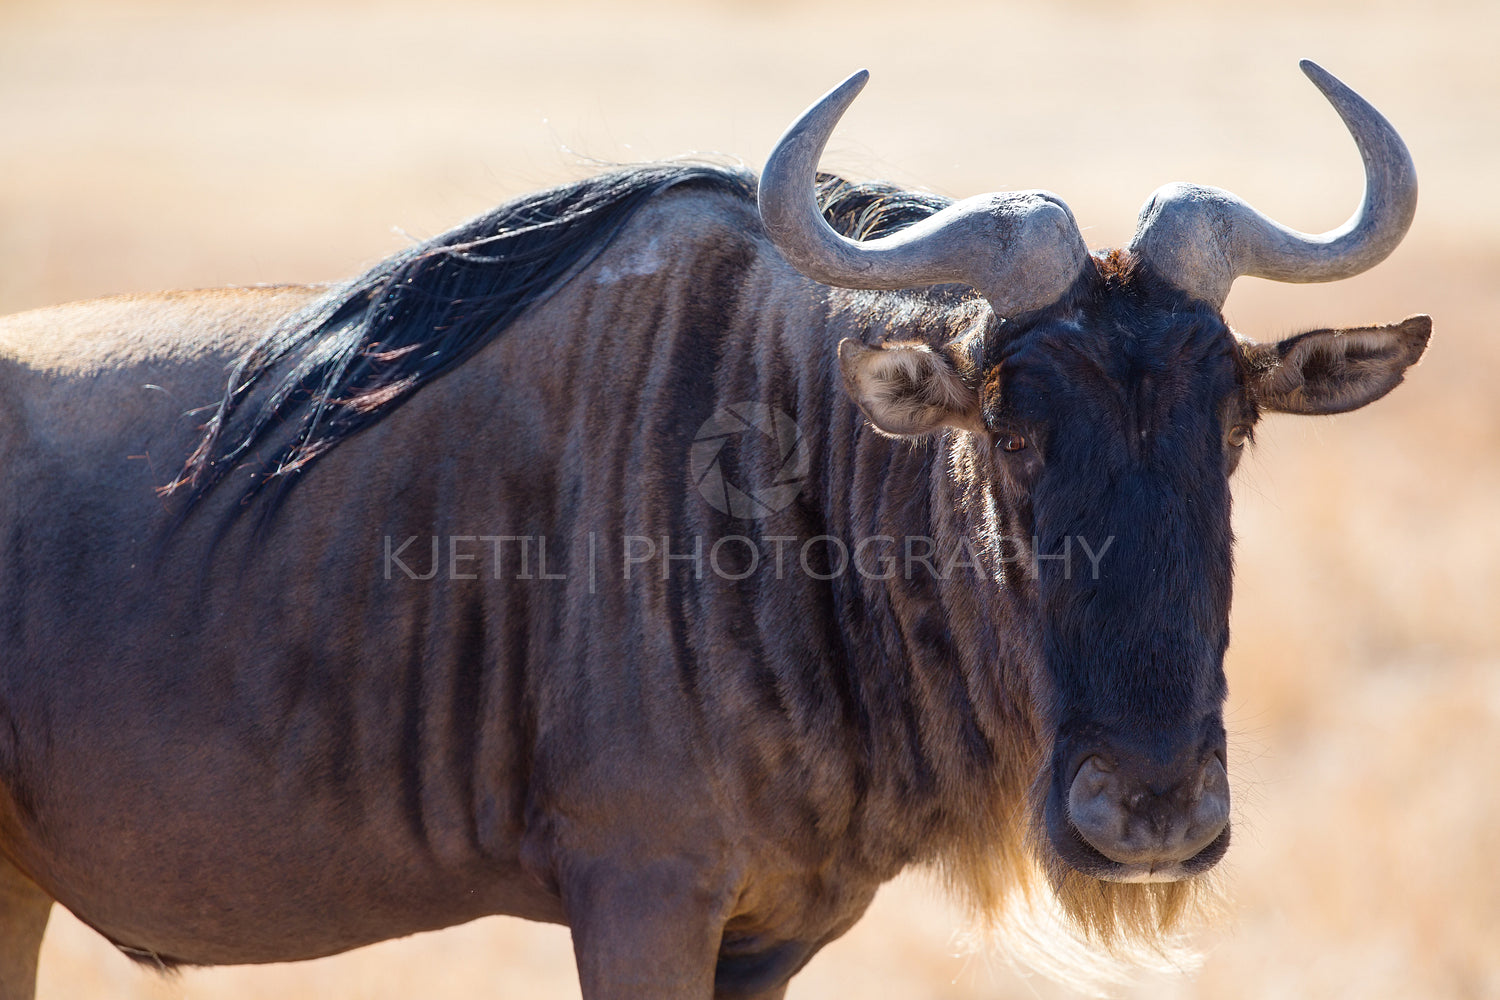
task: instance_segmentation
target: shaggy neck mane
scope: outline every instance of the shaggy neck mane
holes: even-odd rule
[[[185,497],[184,515],[238,469],[249,474],[240,501],[270,493],[271,508],[319,458],[353,435],[387,417],[427,385],[470,358],[529,309],[553,295],[604,252],[642,206],[669,190],[692,189],[728,194],[754,204],[757,178],[745,170],[714,165],[681,163],[634,166],[516,199],[434,238],[389,257],[356,278],[336,286],[277,325],[233,365],[226,390],[179,475],[161,491]],[[877,184],[855,184],[831,175],[819,175],[819,197],[831,225],[851,238],[871,238],[902,228],[942,208],[949,200]]]

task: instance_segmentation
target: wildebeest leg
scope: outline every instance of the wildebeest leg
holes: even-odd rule
[[[783,1000],[789,984],[784,984],[776,988],[753,994],[733,994],[733,1000]]]
[[[0,1000],[33,1000],[39,951],[53,901],[39,888],[5,860],[0,857]]]
[[[724,920],[725,897],[704,883],[702,875],[683,862],[664,862],[626,870],[600,863],[570,874],[562,887],[584,1000],[708,1000],[713,996],[715,963]]]

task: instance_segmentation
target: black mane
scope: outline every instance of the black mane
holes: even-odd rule
[[[513,200],[456,228],[385,259],[360,276],[335,287],[276,326],[233,366],[224,396],[179,476],[162,491],[185,493],[184,515],[234,471],[247,468],[251,477],[243,501],[275,485],[272,506],[314,462],[344,440],[389,415],[422,388],[475,354],[529,308],[547,299],[600,255],[645,202],[669,190],[688,188],[724,192],[754,204],[757,178],[743,169],[703,164],[656,164],[629,167]],[[826,217],[836,230],[857,239],[875,238],[908,225],[948,205],[947,199],[879,184],[856,184],[832,175],[818,175],[818,195]]]

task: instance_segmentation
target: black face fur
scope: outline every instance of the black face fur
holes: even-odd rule
[[[1222,715],[1232,571],[1229,473],[1237,462],[1249,409],[1238,343],[1218,314],[1161,284],[1127,274],[1103,282],[1095,292],[1007,334],[986,353],[981,409],[1003,495],[1020,502],[1034,537],[1045,674],[1040,683],[1053,738],[1045,821],[1052,844],[1071,868],[1097,876],[1119,875],[1121,867],[1080,837],[1067,816],[1068,791],[1083,762],[1094,756],[1112,767],[1146,775],[1151,786],[1170,787],[1226,751]],[[1212,865],[1228,846],[1228,828],[1180,870],[1187,875]]]

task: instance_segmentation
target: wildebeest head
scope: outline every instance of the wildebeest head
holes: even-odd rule
[[[1037,682],[1052,743],[1036,804],[1054,869],[1115,883],[1183,880],[1215,865],[1228,846],[1230,804],[1222,713],[1232,571],[1229,478],[1262,412],[1333,413],[1360,407],[1391,390],[1424,350],[1431,325],[1425,316],[1381,328],[1312,331],[1277,344],[1259,345],[1236,338],[1219,311],[1235,277],[1248,274],[1286,281],[1331,281],[1369,268],[1393,251],[1411,222],[1417,197],[1413,167],[1401,138],[1373,107],[1323,70],[1306,62],[1302,67],[1343,118],[1365,159],[1367,183],[1363,205],[1343,228],[1318,237],[1288,231],[1225,191],[1178,183],[1153,194],[1127,249],[1090,255],[1064,202],[1047,192],[993,194],[958,202],[906,230],[864,243],[847,240],[823,223],[812,194],[815,164],[835,123],[866,81],[859,73],[809,109],[784,137],[762,175],[759,205],[768,232],[791,264],[819,282],[879,290],[961,281],[982,293],[1002,321],[946,345],[842,342],[839,353],[846,390],[876,428],[898,437],[958,428],[1034,550],[1043,674]]]

